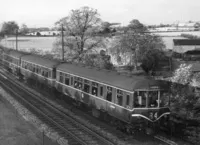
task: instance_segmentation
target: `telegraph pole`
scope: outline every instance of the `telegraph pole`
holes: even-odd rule
[[[63,27],[63,23],[62,25],[62,29],[61,27],[62,31],[62,60],[64,63],[64,36]]]
[[[16,29],[16,50],[18,50],[18,29]]]

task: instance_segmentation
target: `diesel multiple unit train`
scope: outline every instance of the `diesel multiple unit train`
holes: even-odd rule
[[[143,76],[127,76],[119,74],[116,72],[83,66],[76,64],[60,62],[58,60],[50,59],[40,56],[9,49],[2,49],[0,56],[2,66],[10,69],[14,74],[23,76],[24,79],[33,78],[38,81],[44,83],[50,87],[56,89],[67,97],[74,101],[87,106],[90,108],[93,115],[98,118],[109,116],[112,121],[116,122],[128,131],[134,128],[138,122],[148,124],[156,124],[168,118],[170,113],[169,106],[169,101],[170,99],[168,94],[166,85],[163,85],[163,82]]]

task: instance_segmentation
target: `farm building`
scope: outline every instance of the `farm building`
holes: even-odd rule
[[[173,52],[180,53],[181,53],[181,54],[186,52],[188,51],[199,50],[200,52],[200,39],[173,39]]]
[[[197,73],[195,72],[200,72],[200,62],[199,64],[200,58],[200,39],[173,39],[173,58],[172,66],[173,70],[177,69],[180,65],[181,64],[185,63],[186,64],[191,64],[192,66],[192,72]]]

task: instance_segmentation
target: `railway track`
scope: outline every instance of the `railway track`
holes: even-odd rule
[[[18,93],[20,88],[23,92],[24,91],[30,95],[30,97],[26,97],[26,99],[20,97],[18,100],[20,99],[24,105],[25,104],[26,108],[37,115],[41,120],[47,124],[57,132],[61,135],[65,137],[69,142],[69,144],[77,144],[75,145],[82,144],[86,145],[101,144],[107,144],[111,145],[114,144],[114,143],[102,137],[95,132],[94,132],[82,124],[81,124],[68,116],[66,114],[63,110],[59,108],[54,108],[56,107],[52,104],[51,104],[44,99],[25,89],[24,89],[22,85],[16,81],[12,82],[9,82],[13,85],[18,85],[18,89],[14,88]],[[174,142],[161,135],[157,135],[153,137],[165,144],[172,145],[179,145]],[[4,74],[0,74],[6,81],[10,77],[2,72],[2,71],[0,72]],[[13,92],[14,94],[15,95],[19,97],[19,95],[24,96],[23,94],[17,94]],[[8,90],[12,89],[9,85]],[[53,111],[48,111],[51,109]],[[29,99],[29,101],[26,100]]]
[[[43,100],[34,95],[33,93],[21,88],[17,83],[9,81],[10,80],[6,78],[8,77],[4,77],[0,79],[0,84],[15,97],[18,98],[16,99],[45,123],[47,124],[62,136],[64,136],[68,141],[70,145],[100,145],[104,144],[105,145],[114,145],[114,143],[113,143],[107,139],[104,138],[95,132],[91,130],[85,126],[61,112],[57,109]]]

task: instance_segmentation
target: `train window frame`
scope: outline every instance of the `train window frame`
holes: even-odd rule
[[[112,102],[113,100],[112,96],[113,96],[113,92],[112,92],[113,88],[109,86],[106,87],[107,90],[106,90],[106,99],[107,101]],[[112,94],[108,96],[108,94]],[[109,97],[109,98],[108,98]]]
[[[87,84],[84,83],[83,91],[86,93],[90,93],[90,86],[91,85]]]
[[[100,86],[100,95],[102,98],[103,94],[103,86]]]
[[[79,77],[74,77],[74,88],[81,90],[83,89],[83,78]]]
[[[91,84],[90,86],[90,81],[86,79],[83,79],[83,91],[90,94]]]
[[[91,84],[92,84],[91,87],[92,85],[92,89],[91,92],[92,90],[91,94],[95,96],[98,96],[98,89],[99,83],[93,81]]]
[[[52,78],[55,79],[56,79],[56,69],[57,68],[53,67],[52,72]]]
[[[66,86],[67,84],[69,87],[70,83],[70,75],[69,74],[65,74],[64,82]],[[66,82],[66,80],[67,80],[67,81]]]
[[[69,78],[71,79],[70,84],[72,86],[74,86],[74,77],[72,76]]]
[[[136,91],[133,96],[133,107],[136,108],[147,108],[148,107],[147,103],[148,97],[148,95],[146,96],[145,92],[148,93],[148,91]],[[142,96],[141,93],[144,93]],[[145,102],[144,106],[143,103],[143,102]]]
[[[125,103],[126,107],[130,107],[130,94],[127,94],[126,92],[126,105]]]
[[[49,73],[46,69],[45,71],[45,77],[48,78],[49,77]]]
[[[116,102],[115,103],[121,106],[123,106],[123,94],[124,94],[122,90],[118,89],[116,89]]]
[[[64,79],[63,78],[63,73],[61,72],[59,72],[59,82],[62,83],[63,83]]]

